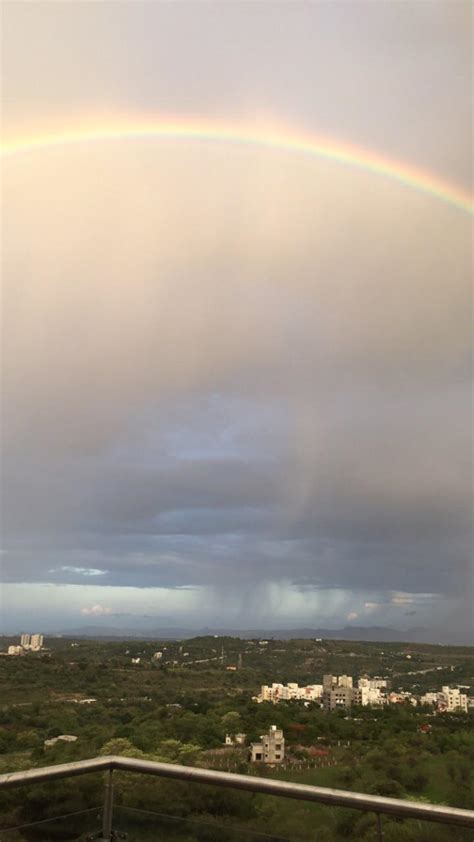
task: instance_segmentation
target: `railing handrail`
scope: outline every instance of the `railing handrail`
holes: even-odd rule
[[[200,768],[117,756],[105,756],[86,760],[10,773],[0,775],[0,787],[19,787],[48,780],[88,774],[101,771],[120,771],[145,774],[199,783],[228,787],[270,795],[279,796],[372,812],[468,827],[474,827],[474,811],[451,807],[322,787]]]

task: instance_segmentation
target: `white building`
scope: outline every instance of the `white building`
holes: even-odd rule
[[[308,685],[305,687],[301,688],[302,695],[299,697],[309,701],[317,701],[321,700],[323,691],[323,684],[314,684],[312,685]]]
[[[274,703],[278,702],[283,696],[283,684],[273,683],[271,687],[267,685],[261,685],[261,693],[255,699],[260,702],[270,701]]]
[[[31,636],[31,646],[32,650],[36,651],[40,650],[43,646],[44,636],[41,634],[34,634],[32,635]]]
[[[262,685],[260,694],[254,699],[258,702],[270,701],[275,704],[281,701],[297,700],[310,701],[316,701],[321,699],[323,689],[323,685],[309,685],[301,688],[297,683],[291,682],[286,685],[279,683],[274,683],[270,686],[266,685]]]
[[[22,647],[25,646],[29,646],[30,644],[30,635],[28,634],[22,634],[21,636],[20,643]]]
[[[20,645],[10,645],[8,648],[8,655],[14,656],[15,655],[19,655],[23,654],[24,651],[22,646]]]
[[[460,688],[452,688],[449,686],[443,686],[441,691],[438,695],[437,703],[439,712],[448,712],[461,711],[467,713],[467,695],[461,693]]]
[[[438,692],[428,692],[420,697],[420,704],[433,705],[437,704],[438,698]]]
[[[380,688],[375,688],[367,686],[358,687],[353,689],[353,704],[365,706],[370,705],[381,705],[387,703],[387,697],[381,693]]]

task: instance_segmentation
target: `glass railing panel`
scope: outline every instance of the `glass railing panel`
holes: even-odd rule
[[[130,842],[159,842],[163,840],[170,842],[237,842],[300,842],[299,838],[270,833],[242,826],[235,818],[215,817],[206,815],[198,816],[179,816],[168,813],[161,813],[150,810],[119,806],[114,807],[114,830],[118,839],[125,837]]]
[[[104,799],[112,780],[114,794],[111,826],[115,833],[109,840],[127,839],[131,842],[158,842],[162,839],[178,842],[290,842],[345,842],[348,838],[371,842],[472,842],[472,829],[431,822],[431,816],[460,825],[473,824],[473,814],[465,811],[413,802],[397,802],[358,793],[339,793],[329,790],[308,792],[318,798],[331,799],[331,805],[307,800],[308,794],[293,783],[282,783],[275,779],[239,778],[199,769],[188,770],[117,758],[113,762],[114,771],[104,767],[104,761],[94,760],[31,772],[26,779],[24,773],[2,777],[0,791],[0,842],[90,842],[101,837]],[[79,769],[82,777],[69,777]],[[352,807],[353,802],[359,805],[358,811]],[[257,791],[247,791],[250,784]]]
[[[102,824],[102,805],[91,808],[58,816],[32,821],[19,822],[15,826],[0,829],[0,842],[85,842],[93,837],[95,839],[100,832]]]

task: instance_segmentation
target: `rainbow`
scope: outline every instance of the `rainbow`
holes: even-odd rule
[[[96,142],[142,139],[166,139],[217,142],[253,146],[310,156],[357,168],[400,183],[444,202],[466,213],[472,213],[473,208],[471,195],[458,186],[449,183],[430,172],[396,161],[385,158],[374,152],[342,144],[336,141],[293,133],[282,128],[260,129],[201,122],[168,120],[148,122],[136,120],[126,120],[114,124],[42,134],[30,137],[21,137],[5,142],[1,148],[1,156],[5,157],[63,146]]]

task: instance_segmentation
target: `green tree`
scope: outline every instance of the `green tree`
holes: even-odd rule
[[[129,757],[142,758],[146,757],[145,753],[132,744],[127,738],[113,738],[105,743],[100,750],[100,755],[115,755]]]
[[[221,720],[223,728],[226,733],[235,734],[241,731],[242,727],[242,722],[241,717],[239,713],[235,711],[230,711],[224,715]]]

